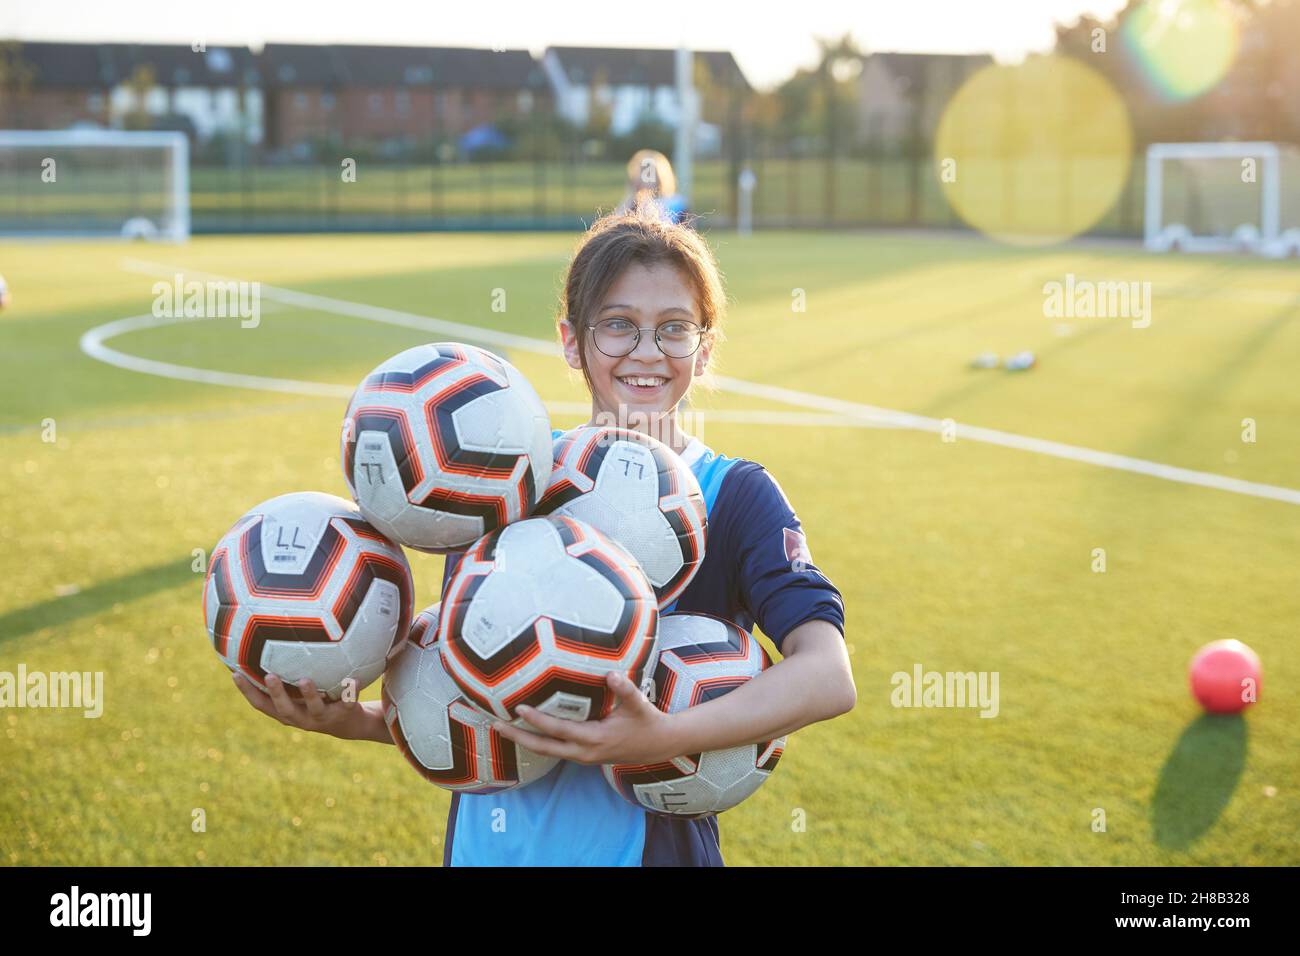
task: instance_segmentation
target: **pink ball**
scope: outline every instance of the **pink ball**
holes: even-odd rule
[[[1194,696],[1208,712],[1218,714],[1238,713],[1259,697],[1261,664],[1257,655],[1246,645],[1234,639],[1226,639],[1209,643],[1200,649],[1192,659],[1189,670],[1190,687]]]

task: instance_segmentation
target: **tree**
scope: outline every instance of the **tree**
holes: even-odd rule
[[[829,221],[834,215],[836,187],[834,164],[842,143],[853,141],[856,129],[856,119],[853,108],[857,98],[856,82],[862,70],[863,54],[850,34],[846,33],[838,39],[815,38],[819,51],[817,74],[826,149],[826,173],[824,180],[825,215]]]
[[[18,115],[18,109],[32,89],[35,77],[35,69],[22,58],[21,45],[18,41],[2,41],[0,45],[0,122],[17,126],[26,124]]]
[[[1151,0],[1130,0],[1110,22],[1085,15],[1072,25],[1057,25],[1056,53],[1076,58],[1104,75],[1124,99],[1131,115],[1137,145],[1162,141],[1222,139],[1294,139],[1300,136],[1300,110],[1292,106],[1300,101],[1300,72],[1294,68],[1294,38],[1300,30],[1300,0],[1275,0],[1266,4],[1250,0],[1219,0],[1238,23],[1239,51],[1230,71],[1211,89],[1187,99],[1172,98],[1159,87],[1148,66],[1127,38],[1129,21]],[[1177,4],[1168,15],[1179,15]]]
[[[133,130],[146,130],[152,128],[153,123],[148,108],[148,95],[155,85],[155,70],[150,64],[140,64],[135,67],[127,84],[132,94],[132,106],[124,121],[125,128]]]

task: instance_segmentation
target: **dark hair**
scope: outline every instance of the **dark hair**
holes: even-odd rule
[[[680,270],[694,289],[706,341],[711,343],[721,339],[721,323],[725,313],[726,303],[721,275],[714,254],[703,238],[690,225],[666,223],[645,207],[639,206],[628,212],[607,215],[595,221],[582,239],[568,269],[559,308],[558,321],[568,323],[576,338],[584,376],[590,389],[591,381],[587,366],[587,347],[584,325],[598,310],[610,287],[630,264],[637,263],[647,266],[668,264]]]

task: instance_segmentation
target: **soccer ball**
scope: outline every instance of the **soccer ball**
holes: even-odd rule
[[[436,603],[416,616],[408,636],[384,672],[382,698],[386,723],[400,752],[425,779],[445,789],[473,793],[492,793],[523,786],[547,774],[560,759],[533,753],[491,729],[492,719],[471,705],[445,671],[436,643],[441,605]]]
[[[381,675],[389,654],[407,632],[412,612],[413,592],[410,569],[401,549],[384,538],[363,520],[355,505],[332,495],[304,491],[270,499],[245,514],[214,548],[205,579],[203,607],[208,634],[220,659],[264,690],[268,671],[282,677],[291,696],[300,694],[292,682],[309,677],[330,699],[340,699],[349,678],[358,692]]]
[[[6,282],[3,276],[0,276],[0,309],[5,308],[9,303],[10,296]]]
[[[698,482],[686,463],[664,443],[635,431],[614,427],[582,426],[562,435],[555,443],[553,470],[548,488],[533,513],[537,515],[552,514],[573,517],[589,523],[623,546],[637,559],[655,591],[661,611],[675,601],[695,575],[704,557],[707,526],[706,506]]]
[[[453,342],[412,347],[380,365],[358,386],[350,402],[341,437],[341,456],[345,480],[364,517],[397,543],[421,550],[439,553],[462,550],[482,536],[528,515],[547,485],[551,468],[551,433],[548,415],[532,385],[510,363],[482,349]]]
[[[1194,696],[1208,712],[1216,714],[1232,714],[1240,712],[1258,699],[1262,669],[1260,659],[1250,647],[1235,639],[1222,639],[1205,645],[1194,656],[1189,667],[1189,683]]]
[[[466,552],[445,592],[438,641],[447,670],[466,697],[484,711],[505,720],[515,720],[517,706],[524,703],[552,716],[580,721],[601,719],[612,710],[616,698],[605,682],[608,672],[621,673],[639,687],[653,661],[659,611],[652,591],[634,558],[590,525],[565,517],[542,517],[516,522],[482,539]]]
[[[760,787],[774,770],[785,745],[785,737],[776,740],[678,757],[666,762],[646,765],[614,764],[601,767],[607,782],[629,802],[655,813],[681,817],[695,817],[722,812],[740,803]],[[692,614],[669,614],[660,618],[659,657],[654,676],[655,704],[664,713],[674,713],[726,694],[761,673],[772,664],[765,650],[751,634],[732,622],[706,615]]]

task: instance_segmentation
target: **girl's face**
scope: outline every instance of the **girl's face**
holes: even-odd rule
[[[672,265],[631,263],[613,283],[595,315],[583,317],[579,334],[586,336],[585,351],[593,398],[593,413],[612,415],[617,422],[649,420],[674,409],[689,389],[693,378],[703,374],[708,361],[710,342],[707,332],[695,354],[684,358],[669,357],[658,348],[652,330],[668,322],[685,320],[703,327],[694,292],[685,275]],[[624,357],[610,357],[596,348],[594,333],[585,327],[608,318],[624,318],[643,331],[635,349]],[[568,322],[561,323],[566,361],[574,369],[582,370],[577,339]]]

